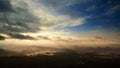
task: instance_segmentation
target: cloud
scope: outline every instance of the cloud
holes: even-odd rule
[[[100,40],[104,40],[104,38],[99,36],[95,36],[93,37]]]
[[[11,9],[12,5],[10,4],[10,0],[0,0],[0,12],[7,12],[12,11],[12,7]]]
[[[29,4],[21,1],[19,2],[18,2],[19,0],[14,1],[16,0],[0,0],[0,3],[3,3],[1,4],[0,5],[4,7],[0,7],[0,29],[1,33],[17,32],[19,33],[20,32],[34,32],[40,29],[38,27],[37,23],[38,25],[37,19],[38,18],[31,13],[33,12],[30,12],[30,9],[27,5]],[[13,12],[10,11],[13,10]]]
[[[36,0],[38,4],[39,8],[40,6],[41,8],[53,13],[53,14],[57,14],[57,13],[61,15],[69,15],[70,17],[74,17],[73,18],[78,16],[76,12],[70,7],[73,6],[77,4],[87,3],[92,1],[94,0],[59,0],[61,1],[55,0]],[[79,14],[80,12],[81,12],[80,10]],[[80,16],[81,15],[79,15],[79,16]]]
[[[95,11],[98,7],[95,5],[93,5],[91,6],[86,9],[85,10],[89,12],[90,11]]]
[[[45,36],[38,36],[40,39],[51,40],[49,37]]]
[[[64,27],[73,27],[73,26],[77,26],[83,24],[85,22],[86,19],[85,17],[79,17],[79,18],[72,18],[71,14],[64,14],[64,15],[58,13],[58,14],[54,14],[58,12],[51,12],[50,10],[53,8],[53,10],[55,10],[56,11],[57,9],[60,9],[58,7],[54,7],[52,6],[52,8],[49,5],[48,3],[50,3],[51,4],[51,1],[50,2],[48,1],[47,3],[46,0],[45,0],[45,4],[43,2],[41,2],[41,0],[40,1],[41,2],[40,5],[41,5],[41,3],[42,3],[42,6],[44,6],[44,8],[43,7],[40,8],[40,6],[38,6],[36,7],[36,5],[32,6],[34,10],[33,10],[34,15],[36,15],[40,20],[39,22],[40,22],[41,25],[40,26],[41,29],[51,29],[52,28],[53,29],[53,28],[57,28],[57,27],[59,28],[59,27],[64,28]],[[68,7],[66,7],[66,5],[64,4],[63,5],[65,5],[65,6],[62,6],[60,3],[59,6],[64,7],[65,8],[60,10],[61,12],[64,11],[64,10],[67,11],[66,9],[68,9]],[[57,6],[58,4],[52,4],[52,5]],[[52,3],[54,3],[54,0],[52,0]],[[68,13],[71,12],[71,10],[68,11]],[[59,1],[57,3],[59,3]],[[45,4],[47,4],[46,6]],[[35,10],[34,8],[36,8]],[[39,2],[38,2],[39,3]],[[35,3],[36,4],[36,3]]]
[[[34,2],[33,0],[25,0],[24,2],[23,0],[2,0],[0,1],[0,5],[4,7],[0,7],[1,11],[0,11],[0,31],[1,31],[1,33],[11,33],[12,32],[12,33],[27,33],[27,32],[38,32],[42,30],[51,30],[51,29],[54,30],[54,28],[64,28],[64,27],[73,27],[74,26],[82,25],[85,21],[87,19],[85,17],[80,17],[80,18],[72,18],[71,14],[65,14],[65,15],[60,14],[59,13],[55,15],[56,12],[54,13],[49,10],[46,9],[49,8],[49,5],[54,5],[50,7],[53,7],[56,10],[58,8],[59,10],[60,8],[57,7],[60,7],[60,6],[62,7],[65,8],[62,10],[61,11],[64,11],[65,10],[65,11],[71,12],[71,10],[66,10],[67,9],[69,8],[66,6],[66,4],[62,4],[62,3],[64,3],[64,1],[52,0],[51,1],[45,0],[45,1],[44,0],[35,0]],[[3,9],[5,12],[3,12]],[[50,4],[47,3],[50,3]],[[48,7],[47,4],[48,4]],[[12,13],[11,10],[12,10]],[[38,2],[38,1],[40,1]],[[55,7],[55,6],[57,6]],[[45,7],[43,8],[43,7]],[[71,1],[72,1],[72,0]],[[69,1],[68,1],[69,2]],[[71,2],[72,3],[72,2]],[[2,3],[2,4],[1,4]],[[62,4],[62,5],[61,4]],[[63,6],[64,5],[64,6]]]
[[[56,37],[55,36],[53,41],[59,41],[66,42],[70,42],[79,41],[72,38],[63,38],[59,36]]]
[[[0,40],[5,40],[5,37],[0,35]]]
[[[108,10],[106,14],[109,15],[113,14],[119,11],[120,11],[120,5],[118,4],[114,6]]]
[[[9,33],[9,35],[11,38],[22,39],[34,40],[38,40],[37,39],[28,35],[17,34]]]
[[[61,1],[55,0],[37,0],[35,1],[43,5],[48,5],[48,7],[59,8],[63,7],[67,5],[67,6],[76,4],[80,3],[84,3],[94,1],[92,0],[59,0]]]

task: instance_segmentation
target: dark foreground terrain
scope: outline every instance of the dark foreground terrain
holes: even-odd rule
[[[118,66],[120,63],[120,58],[119,56],[117,57],[107,55],[103,55],[88,53],[79,54],[69,51],[68,52],[64,52],[56,53],[55,55],[51,56],[44,55],[32,56],[14,56],[0,57],[0,68],[79,68],[84,67],[91,68],[95,67],[96,68],[100,67],[101,68],[105,68],[113,66]],[[113,67],[116,68],[120,68],[118,67]],[[108,67],[105,67],[106,66]]]

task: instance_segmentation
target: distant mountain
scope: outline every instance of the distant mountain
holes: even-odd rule
[[[23,56],[25,55],[17,52],[7,50],[1,49],[0,50],[0,57],[3,56]]]

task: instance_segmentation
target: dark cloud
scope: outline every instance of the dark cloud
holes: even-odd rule
[[[33,40],[37,40],[37,39],[28,35],[17,34],[9,33],[8,35],[12,38],[20,39],[24,39]]]
[[[0,35],[0,40],[5,40],[5,37]]]
[[[94,36],[94,38],[102,40],[105,38],[98,36]]]
[[[40,39],[51,40],[49,37],[45,36],[38,36]]]
[[[21,2],[17,1],[14,1],[14,5],[13,3],[12,5],[11,2],[13,2],[12,0],[0,0],[0,32],[3,33],[8,33],[13,32],[14,34],[14,32],[18,33],[25,32],[35,32],[39,30],[39,24],[38,19],[31,11],[31,9],[28,9],[31,7],[28,7],[28,3],[20,1]],[[10,12],[13,11],[15,12]]]
[[[59,37],[54,37],[57,39],[55,40],[66,42],[72,42],[74,40],[71,38],[65,39],[58,36]]]
[[[10,0],[0,0],[0,12],[5,12],[12,11],[12,7],[11,9],[12,6],[10,2]]]

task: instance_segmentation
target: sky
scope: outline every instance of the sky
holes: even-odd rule
[[[119,21],[120,15],[120,1],[118,0],[0,0],[0,48],[8,49],[13,50],[22,50],[18,47],[35,46],[41,46],[55,48],[62,48],[66,47],[68,48],[74,46],[120,46],[120,19]]]

